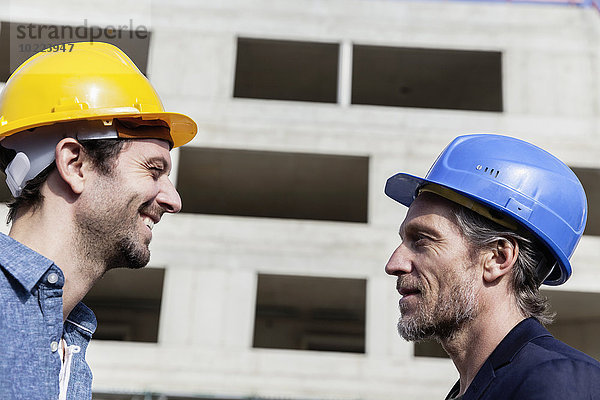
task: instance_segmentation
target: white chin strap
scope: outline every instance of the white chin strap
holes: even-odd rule
[[[55,152],[56,146],[63,138],[72,137],[78,140],[86,140],[118,138],[118,133],[111,121],[98,121],[94,124],[90,121],[74,122],[74,123],[45,126],[28,131],[18,133],[5,138],[1,141],[0,145],[6,148],[15,150],[17,154],[13,160],[9,163],[5,171],[7,184],[13,196],[17,198],[29,180],[33,179],[55,160]]]
[[[19,152],[7,167],[5,171],[6,173],[6,182],[13,196],[16,198],[20,195],[25,183],[31,179],[45,168],[44,166],[40,171],[36,173],[37,168],[32,169],[30,161],[27,155],[23,152]],[[31,174],[35,174],[34,176],[30,176]]]

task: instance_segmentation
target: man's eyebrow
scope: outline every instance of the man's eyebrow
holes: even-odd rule
[[[149,164],[159,164],[165,169],[167,173],[170,173],[171,166],[167,159],[165,157],[161,156],[153,156],[147,158],[146,161]]]
[[[436,238],[440,236],[438,231],[428,225],[417,222],[410,221],[406,226],[404,223],[400,225],[399,229],[399,233],[400,237],[408,234],[409,235],[417,233],[423,233],[430,236]]]

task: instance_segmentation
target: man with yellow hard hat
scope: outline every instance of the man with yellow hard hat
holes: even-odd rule
[[[13,73],[0,95],[0,163],[14,199],[9,205],[8,220],[12,225],[8,236],[0,235],[0,399],[90,399],[92,374],[85,360],[85,350],[97,323],[93,314],[80,300],[107,270],[118,267],[141,268],[148,263],[152,229],[164,213],[175,213],[181,210],[181,200],[168,176],[171,169],[170,150],[190,141],[196,135],[196,124],[186,115],[165,112],[158,96],[149,82],[122,51],[112,45],[97,42],[68,44],[63,51],[38,53],[27,60]]]

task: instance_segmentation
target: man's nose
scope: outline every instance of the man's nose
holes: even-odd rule
[[[168,177],[165,177],[163,184],[157,198],[158,203],[162,206],[165,211],[171,213],[176,213],[180,211],[182,207],[181,199],[179,194],[174,186]]]
[[[410,253],[404,244],[400,244],[392,254],[385,267],[385,272],[390,275],[396,275],[394,276],[410,273],[412,270],[412,262],[409,256],[409,252]]]

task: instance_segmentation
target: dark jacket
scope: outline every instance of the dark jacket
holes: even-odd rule
[[[482,366],[463,396],[463,400],[503,399],[530,400],[536,399],[543,400],[583,400],[600,399],[600,363],[594,359],[554,338],[535,318],[529,318],[519,323],[500,343]],[[457,382],[447,397],[452,398],[452,394],[458,393],[459,383]]]

